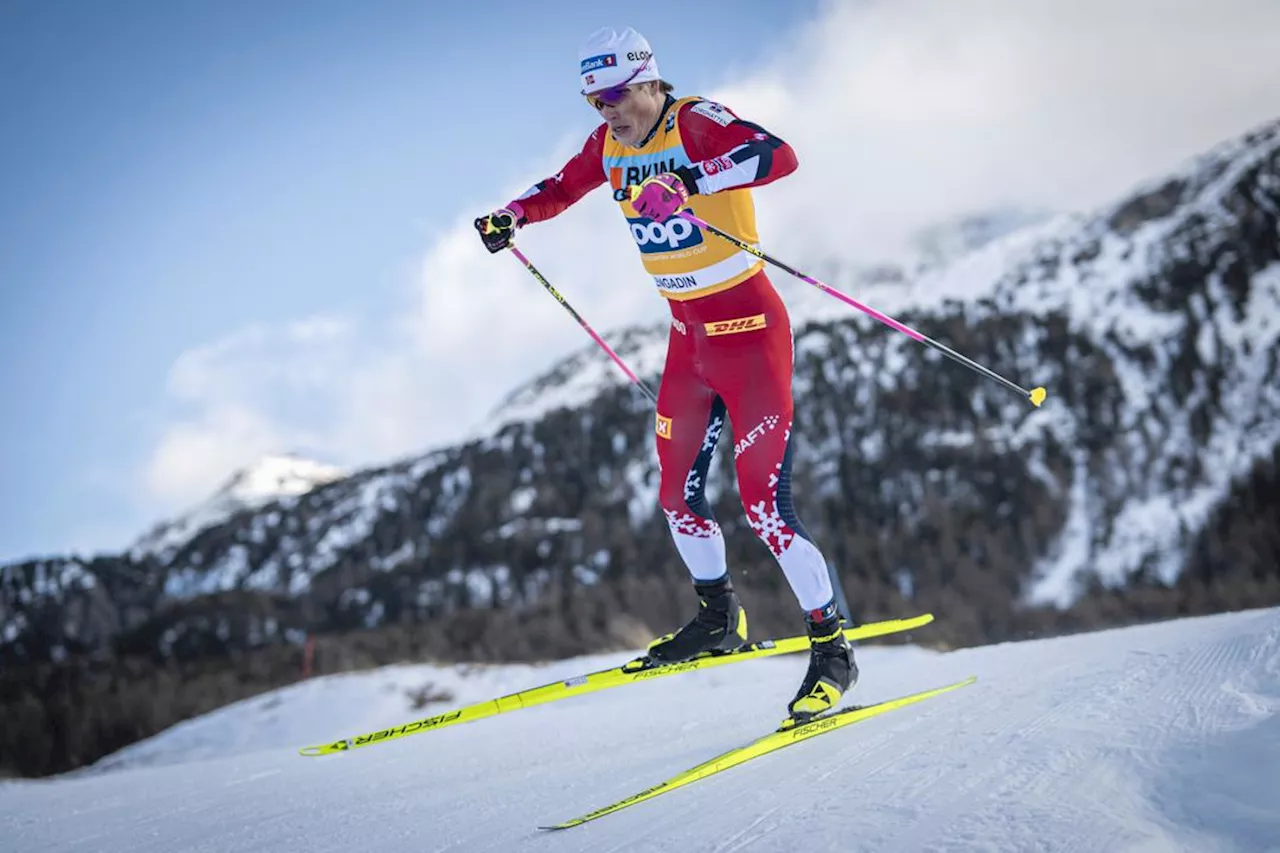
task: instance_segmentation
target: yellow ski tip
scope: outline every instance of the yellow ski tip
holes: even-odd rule
[[[1039,408],[1046,398],[1047,393],[1044,387],[1037,387],[1031,391],[1029,397],[1032,404]]]
[[[328,744],[308,746],[302,748],[298,751],[300,755],[309,757],[330,755],[345,751],[350,748],[350,742],[347,740],[341,740]]]

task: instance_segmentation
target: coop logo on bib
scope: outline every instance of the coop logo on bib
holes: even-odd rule
[[[701,230],[685,219],[677,217],[661,223],[647,218],[628,218],[628,223],[634,240],[642,253],[670,252],[695,246],[703,242]]]

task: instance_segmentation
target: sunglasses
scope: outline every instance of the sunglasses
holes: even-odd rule
[[[651,57],[646,57],[643,63],[625,80],[618,84],[590,94],[584,94],[589,104],[598,111],[605,106],[616,106],[626,97],[630,90],[628,85],[648,66]]]

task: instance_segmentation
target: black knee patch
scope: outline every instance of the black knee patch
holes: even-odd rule
[[[710,465],[717,443],[725,422],[726,405],[718,395],[711,406],[708,423],[700,451],[695,458],[693,465],[686,477],[684,489],[684,499],[691,512],[695,515],[708,520],[714,520],[713,510],[706,498],[706,481]]]
[[[785,524],[798,535],[811,542],[813,541],[802,525],[795,511],[791,491],[792,438],[789,438],[786,444],[781,469],[778,476],[777,494],[776,498],[780,517]]]

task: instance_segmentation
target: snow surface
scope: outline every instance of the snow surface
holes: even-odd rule
[[[611,690],[324,758],[301,758],[297,747],[373,730],[622,660],[626,654],[603,655],[540,666],[465,667],[401,666],[301,683],[194,719],[66,778],[0,783],[0,837],[4,851],[351,851],[820,851],[877,850],[1275,851],[1280,841],[1280,608],[940,653],[913,647],[860,647],[863,678],[855,699],[866,704],[976,674],[977,685],[810,740],[564,833],[541,833],[537,826],[578,816],[629,795],[773,728],[803,669],[804,657],[764,660]],[[414,711],[405,694],[430,684],[455,698]]]

